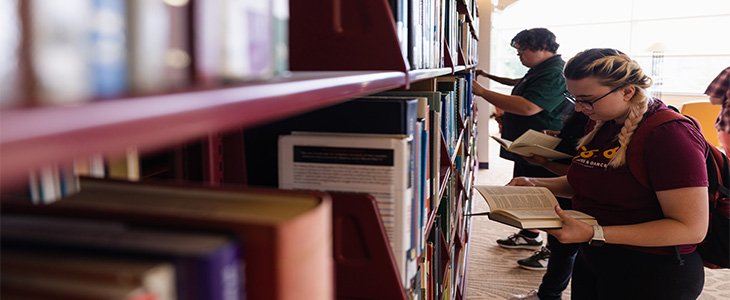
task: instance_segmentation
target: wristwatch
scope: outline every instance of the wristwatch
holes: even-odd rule
[[[593,236],[589,243],[589,245],[599,247],[597,246],[602,246],[605,244],[605,240],[604,236],[603,229],[600,225],[593,225]]]

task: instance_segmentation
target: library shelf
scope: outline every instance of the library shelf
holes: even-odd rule
[[[456,1],[457,5],[457,9],[460,14],[464,14],[466,18],[466,23],[468,24],[470,31],[473,36],[474,40],[479,40],[478,34],[478,30],[474,27],[474,19],[472,18],[472,14],[469,7],[467,5],[465,1],[466,0],[458,0]],[[478,13],[478,10],[474,10],[474,13]]]
[[[452,68],[448,68],[426,69],[422,69],[412,70],[408,72],[410,82],[415,82],[421,80],[434,78],[439,76],[452,74]],[[458,68],[463,66],[459,66]]]
[[[268,81],[210,88],[202,88],[156,95],[147,95],[84,103],[80,105],[9,109],[0,110],[0,160],[3,164],[3,170],[0,174],[0,183],[3,187],[18,185],[28,178],[28,171],[49,164],[68,163],[77,158],[97,154],[118,155],[131,145],[137,145],[143,150],[152,150],[202,137],[212,133],[250,126],[338,103],[353,98],[403,86],[406,82],[405,73],[394,71],[295,71],[289,76]]]
[[[428,64],[442,66],[434,69],[411,70],[410,62],[401,50],[397,27],[391,6],[395,1],[291,0],[289,6],[289,75],[269,80],[214,86],[195,86],[181,90],[142,95],[127,95],[69,106],[58,106],[3,109],[0,113],[0,186],[24,188],[30,171],[56,164],[70,164],[77,159],[99,154],[109,157],[120,156],[131,146],[142,152],[173,149],[182,144],[206,138],[209,174],[227,174],[228,170],[246,168],[241,151],[227,151],[227,144],[235,144],[233,149],[252,150],[257,143],[244,144],[242,131],[252,131],[253,127],[383,91],[399,89],[417,91],[424,86],[430,87],[423,91],[435,92],[438,77],[472,69],[476,66],[468,54],[458,43],[450,45],[443,36],[433,37],[432,43],[439,44],[438,38],[444,38],[441,49],[443,57]],[[403,288],[375,200],[371,195],[331,192],[333,203],[333,250],[336,274],[335,291],[338,298],[380,299],[409,299]],[[439,265],[424,264],[418,266],[432,277],[431,298],[463,298],[465,268],[450,268],[451,261],[466,260],[468,232],[452,223],[470,222],[462,216],[468,206],[465,179],[473,178],[474,159],[468,158],[472,165],[464,170],[457,168],[458,149],[472,147],[474,131],[465,129],[469,120],[460,120],[457,144],[450,156],[442,135],[438,140],[442,158],[437,166],[440,186],[424,219],[425,235],[435,237]],[[473,39],[478,39],[476,23],[478,19],[474,1],[455,0],[457,11],[464,13]],[[449,47],[458,47],[458,55],[452,56]],[[245,173],[239,183],[247,185]],[[432,134],[443,134],[434,127]],[[225,143],[231,135],[238,138]],[[223,149],[221,154],[210,149]]]

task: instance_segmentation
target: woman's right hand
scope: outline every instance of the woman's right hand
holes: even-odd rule
[[[527,177],[515,177],[506,185],[509,186],[536,186],[535,183],[531,181],[531,178]]]
[[[486,89],[475,79],[473,79],[472,82],[472,94],[473,94],[477,96],[482,96],[483,98],[482,94]]]

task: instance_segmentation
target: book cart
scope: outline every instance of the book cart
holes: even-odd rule
[[[289,0],[289,48],[290,74],[269,80],[219,85],[194,85],[168,93],[131,95],[67,106],[8,108],[0,110],[0,187],[4,192],[24,189],[29,171],[51,164],[70,163],[76,158],[99,154],[112,157],[123,155],[126,147],[135,146],[142,152],[171,148],[190,141],[205,140],[207,146],[204,181],[213,185],[246,184],[245,163],[239,152],[246,147],[238,136],[247,128],[285,118],[359,97],[391,90],[435,89],[437,77],[470,71],[476,64],[476,52],[456,46],[456,57],[451,56],[446,40],[442,68],[412,70],[402,54],[389,1]],[[433,246],[433,259],[426,265],[427,280],[433,281],[430,290],[421,293],[423,299],[465,299],[466,276],[470,223],[463,215],[470,212],[476,159],[476,113],[474,104],[468,116],[457,120],[454,149],[450,156],[445,141],[441,139],[440,190],[426,219],[425,235]],[[408,299],[399,279],[373,196],[333,192],[333,236],[336,297],[342,299]],[[463,0],[451,0],[465,17],[470,39],[477,40],[476,5]]]

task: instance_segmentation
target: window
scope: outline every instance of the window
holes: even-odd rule
[[[689,3],[658,0],[616,0],[609,2],[588,0],[520,0],[502,11],[496,11],[491,18],[493,24],[491,58],[492,73],[511,78],[521,77],[526,71],[517,58],[516,53],[509,45],[509,41],[520,30],[537,27],[545,27],[554,32],[560,45],[558,52],[566,61],[583,49],[601,47],[616,48],[627,53],[639,62],[647,73],[656,81],[655,89],[665,94],[701,95],[711,80],[723,69],[730,66],[730,44],[726,38],[730,29],[730,1],[694,0]],[[498,86],[495,88],[509,91],[509,87]]]

